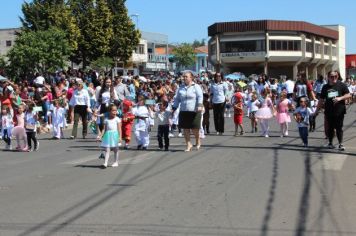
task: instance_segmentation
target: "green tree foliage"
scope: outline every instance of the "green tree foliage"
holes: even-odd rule
[[[193,41],[192,46],[194,49],[201,46],[205,46],[205,39],[200,40],[202,41],[196,40]]]
[[[113,36],[113,32],[112,15],[108,6],[106,0],[71,0],[72,7],[72,11],[77,23],[81,33],[81,36],[78,42],[78,49],[75,54],[75,62],[83,62],[83,68],[91,62],[99,58],[108,54],[110,47],[110,42]]]
[[[30,73],[39,72],[43,73],[48,72],[53,72],[59,68],[63,68],[70,54],[70,47],[66,38],[66,34],[62,31],[51,27],[49,30],[41,31],[43,30],[23,32],[16,38],[14,47],[8,52],[7,56],[10,63],[8,70],[9,70],[11,76],[16,77],[24,76]]]
[[[61,29],[65,32],[70,45],[73,50],[76,50],[78,46],[78,40],[80,36],[80,32],[73,15],[70,6],[67,1],[63,0],[33,0],[31,3],[24,2],[22,6],[22,10],[24,17],[20,19],[23,26],[23,30],[28,31],[48,30],[49,28],[54,27]]]
[[[125,63],[129,60],[131,56],[133,51],[139,43],[139,40],[141,36],[139,30],[135,29],[135,26],[132,21],[128,15],[127,9],[125,5],[125,0],[107,0],[108,4],[113,16],[113,36],[110,43],[111,49],[109,55],[114,59],[118,59]]]
[[[110,68],[112,68],[114,65],[114,61],[109,57],[100,57],[91,63],[91,68],[98,70],[100,70],[104,69],[106,73]]]
[[[191,44],[185,43],[179,45],[173,49],[173,53],[174,57],[173,58],[176,63],[177,63],[178,67],[187,67],[193,65],[195,61],[195,56],[194,49]]]

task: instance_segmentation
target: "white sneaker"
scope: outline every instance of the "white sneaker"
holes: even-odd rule
[[[227,116],[225,112],[224,115],[225,119]]]
[[[267,133],[264,137],[268,138],[269,136]]]
[[[170,133],[169,132],[169,136],[170,138],[174,137],[174,134]]]
[[[183,137],[182,133],[180,133],[179,132],[178,137]]]
[[[228,117],[231,118],[231,114],[228,114]]]
[[[119,165],[119,163],[118,162],[114,162],[111,166],[112,167],[118,167]]]
[[[12,150],[12,145],[10,145],[12,144],[8,145],[8,149],[6,150]]]

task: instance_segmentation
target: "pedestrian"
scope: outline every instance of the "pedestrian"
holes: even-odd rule
[[[2,138],[5,142],[6,143],[5,150],[12,150],[11,140],[12,132],[13,126],[14,128],[13,118],[10,111],[10,107],[6,106],[8,105],[3,105],[1,108],[1,136]]]
[[[167,111],[166,109],[168,105],[168,102],[164,101],[162,101],[159,105],[159,109],[160,110],[155,113],[155,117],[157,121],[158,128],[157,135],[159,147],[160,150],[163,150],[163,137],[164,139],[164,150],[167,151],[169,150],[169,128],[170,122],[171,112]]]
[[[261,130],[261,135],[267,138],[269,137],[269,118],[270,120],[273,116],[272,110],[274,109],[273,106],[273,104],[269,94],[269,90],[270,89],[266,88],[261,91],[260,106],[261,106],[257,112],[256,111],[255,117],[260,120]]]
[[[74,106],[74,123],[72,133],[73,134],[69,137],[74,140],[77,136],[77,131],[79,119],[80,117],[82,121],[82,128],[83,126],[82,135],[83,139],[85,139],[87,134],[88,120],[88,112],[91,112],[90,107],[90,97],[88,91],[83,88],[83,82],[78,80],[77,84],[77,88],[73,93],[73,94],[69,103],[73,108]]]
[[[248,110],[250,111],[249,114],[249,118],[251,122],[251,133],[254,133],[258,131],[257,123],[257,119],[255,116],[255,115],[259,108],[260,104],[259,99],[258,101],[256,92],[253,92],[252,96],[251,94],[251,99],[248,104]]]
[[[13,130],[12,131],[12,135],[16,137],[17,145],[16,150],[20,151],[24,151],[26,152],[28,151],[27,140],[27,136],[25,128],[25,109],[24,105],[20,105],[19,107],[18,105],[17,113],[15,116],[15,121],[14,119],[15,126]]]
[[[123,109],[122,128],[122,138],[125,142],[124,149],[129,149],[131,140],[132,126],[133,126],[135,117],[133,113],[132,112],[132,107],[133,103],[130,100],[126,99],[125,99],[122,104]]]
[[[188,152],[192,150],[193,146],[190,139],[190,134],[192,130],[195,137],[197,150],[199,150],[201,146],[201,142],[199,134],[199,130],[201,126],[201,113],[203,109],[203,93],[201,87],[193,82],[193,76],[192,72],[187,72],[183,74],[184,82],[182,86],[177,91],[172,110],[173,114],[180,105],[179,120],[179,127],[184,129],[184,134],[186,145],[185,151]],[[224,106],[221,106],[220,115],[223,119]]]
[[[307,107],[307,98],[305,97],[303,97],[299,99],[299,102],[300,106],[296,108],[296,109],[294,112],[294,119],[296,120],[299,132],[299,135],[303,142],[303,146],[306,147],[308,147],[308,131],[309,121],[309,117],[313,114],[310,108]]]
[[[210,134],[210,109],[212,109],[212,106],[209,100],[209,95],[208,93],[204,93],[203,96],[203,104],[204,108],[203,121],[202,125],[205,133],[208,134]]]
[[[328,84],[324,85],[321,92],[319,101],[316,113],[324,106],[325,119],[328,125],[328,134],[327,136],[329,141],[328,148],[332,149],[336,147],[333,146],[334,130],[336,130],[336,134],[339,144],[339,150],[344,152],[345,148],[343,142],[343,125],[344,117],[346,113],[346,108],[345,101],[349,99],[351,95],[346,85],[339,80],[339,76],[337,71],[330,71],[328,74]]]
[[[60,104],[59,100],[55,100],[53,103],[52,116],[52,124],[53,122],[52,130],[52,134],[53,134],[52,138],[54,139],[58,139],[63,138],[63,129],[65,126],[66,118],[65,120],[66,110]]]
[[[277,109],[276,118],[279,125],[280,125],[281,137],[288,136],[288,123],[292,122],[289,114],[288,111],[292,109],[293,109],[292,103],[291,101],[287,99],[287,95],[286,91],[283,91],[280,96],[280,98],[277,104]]]
[[[37,134],[36,129],[37,131],[36,126],[38,119],[38,113],[33,110],[34,104],[29,104],[25,113],[25,126],[27,138],[28,151],[38,151],[39,147],[39,143],[36,136]],[[32,140],[33,142],[33,150],[32,147]]]
[[[214,77],[214,83],[212,84],[210,89],[211,99],[213,109],[214,121],[215,129],[217,133],[217,135],[222,135],[224,132],[224,113],[226,101],[226,97],[227,89],[226,85],[222,81],[222,76],[220,73],[216,73]]]
[[[309,132],[313,132],[315,131],[316,123],[316,114],[315,114],[318,104],[318,100],[313,100],[315,101],[310,101],[310,108],[313,114],[310,116],[309,121],[310,126],[309,128]]]
[[[233,96],[231,100],[231,103],[234,109],[234,116],[233,118],[235,126],[235,137],[238,136],[238,129],[240,126],[240,135],[242,135],[244,134],[243,123],[243,114],[244,116],[243,109],[243,97],[241,93],[242,92],[237,91]]]
[[[147,150],[147,149],[149,145],[149,126],[150,126],[149,122],[150,112],[145,104],[145,99],[143,95],[138,95],[137,97],[138,101],[137,104],[132,110],[133,115],[135,116],[134,131],[137,143],[137,150]]]
[[[103,128],[103,132],[101,134],[99,130],[98,140],[102,140],[101,145],[105,152],[105,157],[104,162],[102,166],[103,168],[107,168],[109,160],[110,155],[110,151],[113,150],[114,152],[115,160],[113,164],[110,166],[114,167],[118,167],[119,163],[119,147],[118,145],[121,141],[121,119],[117,117],[117,114],[118,110],[117,106],[112,104],[108,109],[109,113],[109,117],[108,118],[104,120]]]

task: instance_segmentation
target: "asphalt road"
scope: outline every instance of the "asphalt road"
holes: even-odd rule
[[[0,235],[139,235],[220,235],[224,236],[247,235],[275,236],[328,235],[356,235],[356,105],[349,110],[344,123],[344,135],[346,151],[329,150],[322,146],[326,143],[322,130],[322,116],[318,116],[316,132],[309,134],[310,146],[307,150],[302,147],[295,125],[291,125],[289,138],[280,138],[277,125],[272,121],[271,138],[260,137],[256,134],[247,133],[243,136],[233,138],[233,124],[231,118],[226,118],[226,132],[223,136],[209,135],[203,142],[201,150],[184,153],[184,138],[172,138],[170,152],[158,151],[154,131],[151,135],[152,143],[148,151],[129,150],[120,152],[121,165],[117,168],[100,169],[102,161],[98,160],[99,148],[92,135],[86,140],[79,139],[49,140],[49,135],[40,135],[40,151],[28,153],[6,152],[0,151]],[[249,121],[245,119],[246,131],[250,130]],[[2,141],[0,148],[4,146]]]

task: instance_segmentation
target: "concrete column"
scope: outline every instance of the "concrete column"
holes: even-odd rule
[[[270,33],[266,32],[265,36],[266,46],[265,44],[266,52],[265,56],[264,69],[264,74],[268,75],[268,69],[269,53],[269,34]]]
[[[266,58],[264,64],[264,74],[268,75],[268,58]]]
[[[293,65],[293,80],[295,80],[297,76],[298,72],[298,64],[297,63]]]
[[[219,73],[221,69],[221,64],[220,49],[220,39],[219,35],[216,35],[216,59],[217,57],[216,72],[218,72]]]

